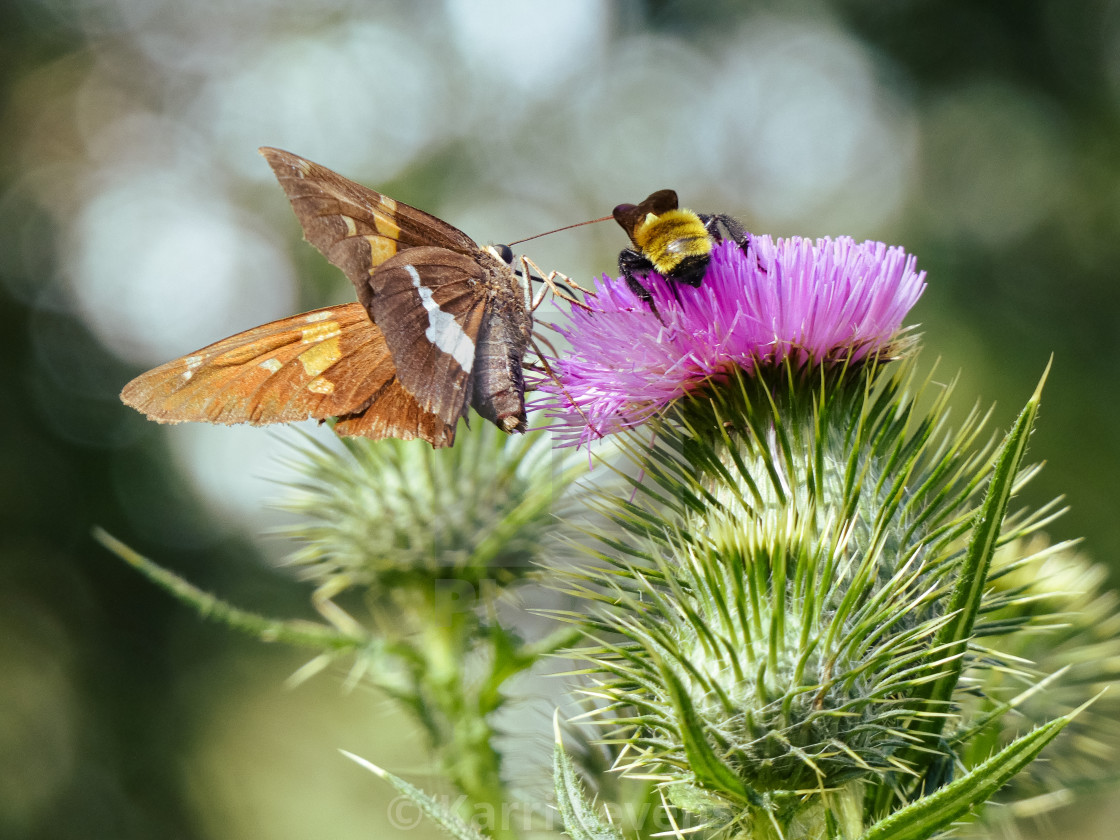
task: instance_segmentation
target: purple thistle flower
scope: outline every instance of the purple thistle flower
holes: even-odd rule
[[[731,241],[715,247],[703,284],[698,289],[679,283],[672,287],[658,274],[649,274],[643,282],[652,295],[660,318],[628,288],[624,278],[603,277],[587,302],[591,310],[573,307],[568,324],[556,327],[574,348],[566,358],[549,360],[558,381],[548,378],[539,387],[549,397],[535,406],[559,421],[553,428],[569,443],[582,443],[641,424],[678,399],[738,368],[750,373],[790,361],[800,367],[873,358],[890,348],[905,316],[924,290],[925,272],[915,272],[916,259],[901,248],[870,241],[857,244],[850,237],[777,239],[754,235],[746,252]]]

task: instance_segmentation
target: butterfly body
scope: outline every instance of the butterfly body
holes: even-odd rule
[[[531,337],[532,319],[510,266],[486,251],[473,258],[444,248],[425,247],[411,250],[388,260],[370,278],[370,285],[376,289],[369,306],[374,322],[383,325],[387,346],[399,362],[396,376],[425,409],[440,415],[452,412],[457,406],[469,404],[482,416],[508,432],[525,430],[522,361]],[[421,332],[431,345],[422,352],[414,352],[414,335]],[[451,312],[463,313],[459,319]]]
[[[509,250],[484,249],[448,223],[353,182],[325,168],[285,151],[261,149],[287,194],[308,239],[353,282],[359,302],[303,313],[246,331],[147,372],[125,386],[121,399],[157,421],[266,424],[335,417],[338,434],[372,437],[423,438],[436,447],[452,445],[457,425],[470,406],[507,432],[525,430],[524,386],[521,365],[532,334],[532,316],[521,283],[504,257]]]
[[[726,238],[733,240],[745,251],[749,245],[750,235],[738,221],[727,215],[701,214],[679,207],[677,195],[674,190],[659,190],[637,205],[625,204],[617,206],[613,212],[614,218],[626,232],[634,247],[620,252],[619,269],[631,290],[656,312],[651,295],[638,278],[639,274],[655,271],[670,281],[671,288],[677,283],[699,287],[707,270],[714,245]]]

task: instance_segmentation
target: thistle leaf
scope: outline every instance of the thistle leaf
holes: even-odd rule
[[[967,551],[946,607],[947,620],[938,631],[934,644],[936,650],[943,651],[940,676],[919,688],[919,697],[925,696],[928,711],[939,712],[950,702],[964,666],[964,656],[980,610],[992,560],[1003,526],[1011,496],[1016,487],[1022,461],[1038,410],[1043,386],[1051,369],[1048,364],[1034,392],[1004,440],[997,454],[989,483],[979,509],[973,518]],[[940,713],[917,717],[913,733],[933,741],[941,731],[946,719]],[[882,814],[887,808],[893,796],[891,785],[882,785],[874,795],[873,812]],[[901,764],[922,761],[918,748],[913,746],[896,756]]]
[[[991,562],[1039,406],[1042,388],[1051,369],[1048,364],[1035,391],[1008,434],[1000,450],[987,491],[975,519],[965,561],[947,607],[951,619],[942,627],[937,640],[937,645],[954,645],[961,650],[971,636],[980,605]],[[962,659],[958,658],[949,664],[943,675],[930,685],[929,698],[935,702],[949,701],[956,686],[962,667]]]
[[[624,840],[618,830],[603,818],[588,799],[573,762],[564,750],[560,734],[558,720],[554,717],[555,740],[554,757],[554,780],[556,788],[557,804],[566,833],[574,840]]]
[[[676,708],[684,750],[690,769],[695,776],[698,784],[707,789],[725,795],[742,804],[758,804],[761,800],[757,793],[751,791],[735,773],[715,754],[706,737],[704,725],[696,712],[685,688],[670,668],[661,662],[661,667],[664,683],[668,690],[673,704]]]
[[[950,824],[990,798],[1017,773],[1033,760],[1044,747],[1052,741],[1080,709],[1068,715],[1058,718],[1019,738],[962,777],[899,810],[874,824],[859,840],[924,840],[939,831],[946,829]]]
[[[456,840],[489,840],[486,836],[468,824],[442,804],[418,788],[367,760],[344,750],[339,750],[346,756],[390,784],[417,805],[421,812],[438,824]]]

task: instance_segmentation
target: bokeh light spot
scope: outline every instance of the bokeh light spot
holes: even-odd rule
[[[123,358],[143,364],[159,363],[187,353],[231,333],[293,313],[296,303],[294,273],[279,243],[242,220],[220,196],[195,190],[189,173],[136,172],[99,192],[83,209],[76,231],[72,289],[81,313],[103,342]]]

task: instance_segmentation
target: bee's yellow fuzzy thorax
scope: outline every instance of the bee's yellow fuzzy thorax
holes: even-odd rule
[[[685,258],[708,256],[712,249],[712,238],[696,213],[686,209],[672,209],[659,215],[649,214],[635,226],[632,239],[637,246],[660,274],[668,276]]]

